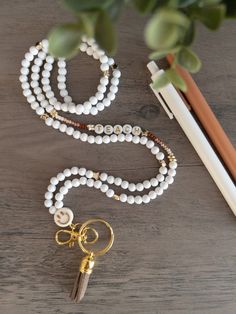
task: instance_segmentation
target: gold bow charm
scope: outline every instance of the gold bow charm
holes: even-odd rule
[[[67,243],[70,248],[74,247],[75,242],[77,242],[79,246],[81,244],[79,243],[90,244],[96,243],[99,237],[98,233],[94,228],[88,227],[83,228],[82,230],[77,227],[82,224],[78,223],[76,224],[72,224],[69,226],[71,230],[65,229],[61,229],[56,232],[55,237],[57,244],[62,245],[67,245]],[[87,238],[92,236],[88,234],[92,232],[93,236],[92,240],[87,240],[89,239]]]

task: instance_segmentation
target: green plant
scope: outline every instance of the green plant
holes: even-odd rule
[[[120,15],[124,7],[130,6],[137,10],[140,14],[150,16],[144,31],[145,40],[148,47],[153,50],[149,57],[154,60],[162,58],[169,54],[174,55],[174,61],[172,65],[159,79],[154,82],[154,87],[158,89],[170,82],[182,90],[186,90],[185,83],[175,70],[176,63],[180,65],[188,71],[195,74],[201,67],[201,62],[198,56],[192,51],[191,46],[193,42],[196,29],[196,22],[198,21],[205,25],[209,30],[217,30],[225,17],[235,17],[236,13],[236,0],[126,0],[61,0],[64,7],[72,11],[76,19],[74,23],[63,24],[53,28],[49,35],[49,52],[56,57],[60,57],[71,58],[79,52],[78,47],[81,41],[81,37],[85,34],[89,37],[94,37],[100,46],[109,54],[114,54],[117,47],[115,24]]]

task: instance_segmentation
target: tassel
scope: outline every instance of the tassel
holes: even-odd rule
[[[80,267],[80,269],[78,273],[72,290],[70,296],[71,299],[77,303],[79,303],[83,298],[86,292],[90,276],[93,270],[94,265],[95,263],[93,253],[89,255],[85,256],[82,260]]]

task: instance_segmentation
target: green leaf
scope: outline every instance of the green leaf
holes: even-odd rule
[[[124,6],[124,0],[115,0],[115,1],[111,3],[111,4],[106,7],[106,10],[108,14],[111,19],[111,20],[116,21],[120,15]]]
[[[190,21],[187,16],[180,12],[172,9],[163,8],[153,15],[153,16],[148,23],[145,30],[145,36],[147,45],[152,49],[162,50],[166,50],[175,46],[180,39],[183,35],[183,30],[185,30],[189,27]]]
[[[236,1],[234,0],[223,0],[223,2],[226,6],[226,16],[230,18],[236,17]]]
[[[197,55],[191,50],[188,48],[187,47],[183,47],[177,54],[176,56],[176,60],[179,64],[190,72],[193,73],[195,73],[199,71],[201,67],[201,62]]]
[[[181,46],[177,46],[171,49],[165,50],[156,51],[150,54],[149,57],[149,58],[153,60],[157,60],[163,58],[168,54],[172,54],[178,52],[181,48]]]
[[[49,41],[49,52],[55,57],[59,58],[61,57],[70,58],[76,54],[78,50],[78,47],[81,41],[81,37],[82,33],[80,27],[76,24],[64,24],[53,28],[48,37]]]
[[[95,37],[97,41],[101,48],[102,48],[109,54],[113,54],[116,50],[116,44],[117,46],[116,37],[116,33],[114,29],[114,27],[110,18],[106,12],[105,11],[101,11],[97,19],[95,30]]]
[[[87,12],[85,13],[79,13],[78,18],[79,16],[79,20],[78,24],[82,27],[80,28],[83,29],[85,33],[88,37],[94,37],[94,33],[95,25],[97,19],[98,13],[96,12]]]
[[[133,4],[138,11],[143,14],[145,14],[151,12],[154,8],[156,4],[156,0],[133,0]]]
[[[171,68],[165,71],[165,72],[170,81],[178,88],[183,91],[185,92],[187,90],[187,86],[186,86],[185,82],[178,74],[174,68]]]
[[[161,74],[152,84],[152,88],[155,88],[153,89],[158,90],[162,88],[168,84],[169,82],[170,84],[170,80],[166,73],[165,72]]]
[[[63,0],[63,3],[65,7],[77,13],[79,12],[88,11],[92,10],[103,9],[110,4],[114,0]]]
[[[200,0],[177,0],[177,6],[180,8],[184,8],[195,3],[196,2]]]
[[[187,29],[183,39],[182,42],[183,45],[186,46],[190,46],[192,43],[194,39],[195,35],[195,26],[194,21],[191,21],[189,28]]]
[[[225,16],[226,10],[225,5],[221,4],[217,5],[211,6],[209,6],[201,8],[196,8],[196,10],[194,12],[193,16],[200,20],[206,27],[212,30],[216,30],[219,27]]]

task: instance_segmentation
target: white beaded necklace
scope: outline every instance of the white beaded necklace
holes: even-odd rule
[[[69,119],[59,114],[58,111],[67,112],[79,115],[83,114],[87,115],[90,114],[94,115],[108,107],[115,98],[118,90],[119,79],[121,74],[113,59],[106,56],[104,52],[97,45],[93,39],[88,39],[84,37],[79,49],[101,62],[100,68],[103,74],[97,89],[97,93],[82,104],[75,104],[69,95],[66,86],[66,63],[64,59],[59,59],[57,63],[58,67],[58,74],[57,78],[60,95],[65,102],[60,102],[55,96],[50,85],[50,77],[54,62],[54,58],[48,54],[48,41],[44,40],[35,46],[31,47],[25,56],[22,62],[20,81],[22,85],[23,93],[33,110],[44,120],[46,125],[58,130],[78,140],[92,144],[107,144],[111,142],[128,142],[146,146],[156,158],[159,164],[159,173],[154,177],[149,180],[137,183],[133,183],[123,180],[119,177],[115,177],[106,173],[101,173],[76,166],[59,173],[54,177],[51,178],[45,197],[44,205],[48,208],[50,213],[53,214],[64,207],[63,199],[68,192],[72,187],[77,187],[84,185],[98,189],[110,198],[131,204],[146,204],[160,196],[174,181],[174,177],[176,173],[177,163],[176,159],[170,148],[156,136],[149,131],[143,130],[138,126],[133,127],[129,124],[112,126],[99,124],[95,125],[88,125],[75,121]],[[128,193],[116,194],[112,186],[128,191]],[[142,192],[146,190],[146,193],[138,195],[132,195],[133,192]],[[57,189],[58,183],[65,183]],[[65,226],[71,224],[67,222]]]

